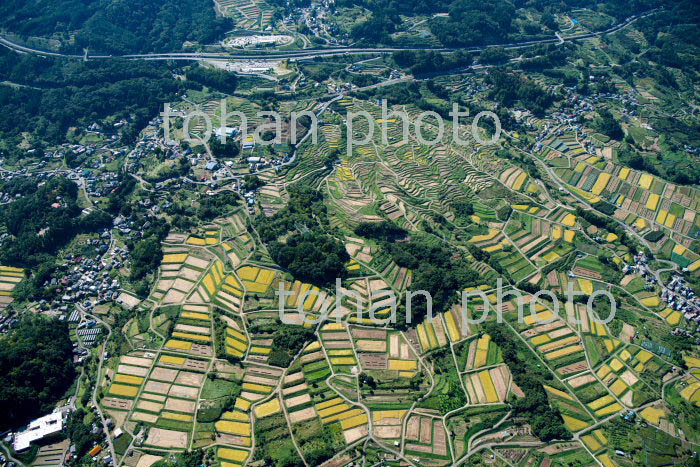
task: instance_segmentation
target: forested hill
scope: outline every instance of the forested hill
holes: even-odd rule
[[[67,323],[48,319],[41,316],[28,316],[23,318],[12,333],[0,337],[0,401],[0,429],[17,428],[37,416],[51,411],[55,403],[63,397],[75,377],[75,372],[72,362],[72,344],[69,338]]]
[[[61,40],[63,51],[81,51],[86,47],[93,53],[121,54],[128,53],[174,51],[181,49],[185,40],[201,43],[212,43],[233,26],[230,20],[217,17],[212,0],[163,0],[159,1],[143,0],[3,0],[0,4],[0,28],[16,33],[23,37],[38,36]]]
[[[432,15],[436,13],[446,13],[446,16],[432,17],[428,22],[431,31],[444,46],[473,46],[540,39],[551,36],[558,26],[554,18],[554,13],[570,11],[575,8],[586,8],[603,13],[621,21],[633,14],[648,10],[663,4],[665,0],[496,0],[489,1],[473,0],[436,0],[431,2],[419,0],[401,2],[396,0],[337,0],[336,5],[340,7],[348,7],[358,5],[371,11],[371,15],[367,21],[359,24],[352,31],[353,38],[364,43],[381,43],[388,44],[392,42],[390,35],[396,31],[402,21],[399,15]]]

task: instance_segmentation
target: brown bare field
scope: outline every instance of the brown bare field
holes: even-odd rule
[[[447,345],[447,341],[446,332],[444,328],[442,319],[434,319],[433,324],[438,342],[438,345],[441,347]]]
[[[179,397],[183,398],[192,399],[196,399],[198,395],[199,389],[200,388],[186,387],[187,386],[172,385],[168,393],[171,396]]]
[[[180,432],[171,430],[167,430],[159,428],[151,428],[146,439],[145,444],[166,448],[172,448],[183,449],[187,448],[188,442],[188,434],[184,432]]]
[[[157,380],[161,381],[170,382],[174,380],[178,373],[178,370],[158,367],[152,371],[150,378],[153,380]]]
[[[308,386],[304,381],[304,383],[289,387],[282,390],[282,395],[284,396],[305,390],[309,387]]]
[[[620,399],[627,407],[631,407],[635,404],[633,404],[633,399],[634,393],[632,390],[628,390]]]
[[[196,403],[193,401],[189,401],[178,399],[168,398],[165,404],[165,409],[178,412],[182,412],[190,414],[194,413],[196,409]]]
[[[298,372],[296,373],[290,374],[284,377],[284,383],[287,384],[299,381],[304,379],[304,376],[302,372]]]
[[[116,372],[124,374],[144,377],[148,374],[149,370],[148,368],[132,366],[128,365],[120,364]]]
[[[271,347],[273,343],[273,339],[271,338],[269,339],[253,339],[251,342],[252,345],[256,346]]]
[[[112,397],[105,397],[102,401],[102,403],[105,407],[122,410],[130,410],[132,406],[132,401],[130,400],[123,399]]]
[[[398,357],[400,354],[400,342],[399,338],[400,338],[399,334],[394,333],[390,335],[389,343],[389,352],[391,357],[394,358]]]
[[[148,422],[149,423],[154,423],[158,420],[158,416],[153,414],[142,412],[133,412],[131,416],[132,420]]]
[[[159,394],[166,394],[170,388],[170,384],[168,383],[152,381],[148,381],[144,389],[145,391],[154,393]]]
[[[474,364],[474,361],[476,353],[477,339],[473,339],[469,344],[469,348],[468,353],[466,369],[468,370],[473,368]]]
[[[145,367],[150,367],[152,363],[152,359],[140,357],[130,356],[124,356],[120,357],[120,363],[128,365],[140,366]]]
[[[368,339],[385,340],[387,332],[384,330],[364,329],[352,328],[352,335],[359,339]]]
[[[579,448],[581,447],[579,443],[572,442],[570,443],[564,443],[552,444],[538,450],[549,455],[554,455],[566,451]]]
[[[513,383],[511,385],[511,392],[517,396],[518,397],[525,397],[525,394],[520,387]]]
[[[208,357],[212,355],[211,347],[208,345],[199,344],[193,343],[189,353],[192,353],[196,355]]]
[[[570,271],[578,276],[581,276],[597,280],[601,280],[602,276],[599,272],[578,266],[577,266]]]
[[[627,385],[631,387],[632,386],[640,379],[630,371],[626,370],[625,372],[620,375],[620,377]]]
[[[408,420],[405,438],[408,440],[418,440],[420,428],[420,417],[414,416]]]
[[[401,426],[374,426],[373,429],[375,435],[380,438],[399,438],[401,435]]]
[[[206,371],[208,363],[205,361],[192,359],[188,359],[183,366],[185,368],[197,371],[197,370],[202,371]]]
[[[242,397],[249,400],[254,402],[264,398],[266,396],[262,394],[245,391],[244,390],[241,394],[241,398]]]
[[[468,376],[470,380],[472,386],[475,392],[476,399],[480,403],[486,402],[486,397],[483,390],[478,374],[478,372],[474,372],[476,373],[472,373]]]
[[[386,289],[390,289],[388,285],[384,280],[380,279],[369,280],[369,288],[371,292],[375,292]]]
[[[491,376],[492,381],[494,385],[500,401],[506,400],[508,389],[509,383],[511,378],[510,373],[507,367],[505,365],[494,368],[489,371]]]
[[[433,436],[433,452],[440,455],[447,455],[447,438],[445,430],[441,421],[436,419],[433,424],[434,435]]]
[[[300,359],[301,363],[304,364],[318,360],[324,358],[323,352],[319,350],[302,356]]]
[[[185,299],[186,295],[185,293],[179,291],[174,289],[170,289],[164,297],[163,296],[162,303],[164,304],[181,303]]]
[[[343,432],[344,437],[347,444],[353,443],[355,441],[367,435],[368,433],[368,425],[362,425]]]
[[[286,406],[290,408],[307,403],[311,402],[311,398],[309,394],[303,394],[301,395],[289,398],[284,401]]]
[[[371,354],[362,353],[358,354],[361,366],[366,369],[386,369],[387,367],[388,358],[386,354],[376,353],[378,354]]]
[[[172,286],[173,288],[185,293],[189,292],[192,288],[194,286],[194,282],[185,279],[181,277],[179,277],[173,282]]]
[[[322,335],[323,340],[348,340],[349,338],[348,334],[345,332],[323,332]]]
[[[250,447],[250,438],[246,437],[238,436],[229,434],[217,433],[216,438],[217,443],[222,444],[226,444],[236,446],[243,446]]]
[[[204,380],[204,375],[200,373],[196,373],[183,371],[176,377],[175,383],[188,386],[193,386],[200,387]]]
[[[305,409],[291,413],[289,413],[289,418],[291,423],[296,423],[311,419],[316,417],[316,413],[312,406]]]
[[[585,360],[583,361],[577,362],[560,368],[557,370],[560,374],[565,375],[580,372],[589,368]]]
[[[635,335],[636,331],[635,327],[632,326],[627,323],[623,323],[622,333],[621,331],[620,337],[624,342],[631,343],[632,339]]]
[[[549,335],[552,339],[556,339],[567,335],[572,333],[573,332],[570,328],[566,327],[562,327],[562,328],[552,331]]]
[[[277,386],[278,380],[268,378],[249,374],[244,377],[243,382],[246,382],[271,386]]]
[[[359,350],[363,351],[374,352],[386,352],[386,340],[381,341],[375,340],[358,340],[356,344]]]
[[[415,354],[407,343],[402,342],[400,346],[400,358],[404,360],[416,359],[416,355]]]
[[[432,419],[427,417],[421,417],[420,428],[420,435],[419,439],[421,443],[427,444],[431,442],[432,438]]]
[[[596,380],[595,376],[590,373],[586,373],[586,374],[578,376],[567,381],[573,388],[577,388],[592,382]]]
[[[185,311],[189,311],[205,313],[209,313],[209,306],[207,305],[193,304],[187,304],[183,306],[183,310]]]
[[[136,465],[136,467],[150,467],[157,462],[163,458],[155,455],[145,454],[141,456],[140,456]]]
[[[352,348],[352,344],[350,340],[346,340],[342,341],[324,341],[323,345],[324,345],[325,348],[330,349],[347,349]]]
[[[551,323],[544,324],[527,330],[521,333],[524,337],[528,338],[544,333],[551,331],[560,327],[564,326],[564,323],[559,320]]]
[[[140,395],[141,399],[149,400],[159,402],[163,402],[167,399],[164,395],[145,393],[145,392]]]
[[[418,452],[428,453],[432,453],[432,447],[428,446],[410,443],[411,444],[406,444],[405,449],[408,450]]]
[[[200,269],[204,269],[208,267],[210,261],[199,258],[193,256],[189,256],[185,262],[185,264],[187,264],[196,268]]]
[[[195,282],[197,281],[202,273],[194,269],[185,267],[182,267],[179,273],[179,276],[187,280],[189,280]]]
[[[209,335],[211,334],[211,329],[207,327],[182,324],[178,324],[175,326],[175,330],[200,334]]]
[[[160,413],[163,407],[163,404],[144,400],[138,402],[136,408],[144,411]]]

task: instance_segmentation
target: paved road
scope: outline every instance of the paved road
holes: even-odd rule
[[[115,55],[63,54],[29,47],[15,42],[0,35],[0,45],[20,53],[28,53],[50,57],[61,57],[84,60],[88,59],[109,59],[114,58],[156,60],[217,60],[310,59],[323,56],[373,54],[384,55],[407,50],[431,50],[441,52],[453,52],[458,51],[477,52],[494,47],[502,47],[506,49],[517,49],[542,44],[584,40],[618,32],[625,28],[638,19],[651,15],[662,9],[658,8],[632,16],[606,30],[592,33],[586,33],[563,37],[556,35],[552,38],[472,47],[408,47],[404,48],[396,47],[352,47],[314,48],[291,51],[252,51],[245,53],[178,52],[162,53]]]

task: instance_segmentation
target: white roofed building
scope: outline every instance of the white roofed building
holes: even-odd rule
[[[13,445],[15,452],[19,452],[29,448],[31,443],[57,433],[62,430],[64,423],[63,412],[57,411],[50,414],[30,422],[28,426],[22,431],[15,433]]]

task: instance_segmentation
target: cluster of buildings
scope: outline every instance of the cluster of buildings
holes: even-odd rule
[[[681,276],[675,275],[663,291],[661,296],[662,300],[666,302],[669,308],[682,312],[686,319],[700,322],[700,302],[694,293]]]
[[[120,284],[118,280],[111,277],[110,271],[115,267],[114,263],[104,263],[98,259],[77,257],[67,259],[68,272],[60,279],[54,278],[49,282],[43,285],[47,287],[57,287],[57,292],[62,295],[60,300],[64,303],[74,303],[89,297],[97,297],[96,302],[86,301],[83,305],[89,310],[96,305],[107,301],[114,300],[119,296]],[[101,248],[106,246],[102,243]],[[122,261],[114,260],[121,263]]]

